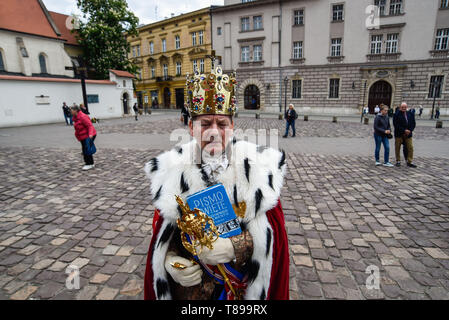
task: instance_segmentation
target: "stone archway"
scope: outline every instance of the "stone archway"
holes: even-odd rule
[[[129,114],[129,96],[127,92],[124,92],[122,95],[123,106],[123,110],[124,114]]]
[[[260,107],[260,91],[258,87],[252,84],[247,86],[244,90],[244,109],[249,109],[253,110],[261,108]]]
[[[256,109],[263,111],[265,108],[265,87],[263,83],[259,80],[250,78],[245,80],[241,83],[236,91],[236,97],[238,102],[238,106],[240,110],[246,109],[245,104],[245,90],[250,86],[254,86],[258,89],[259,93],[259,100],[258,102],[259,108]]]
[[[376,105],[381,106],[379,105],[384,104],[391,107],[392,93],[393,89],[391,84],[384,80],[378,80],[371,85],[369,89],[369,96],[368,103],[369,113],[373,114],[375,109]]]

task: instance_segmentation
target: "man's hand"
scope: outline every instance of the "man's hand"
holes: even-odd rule
[[[392,132],[389,130],[385,130],[385,134],[390,134]]]
[[[89,138],[92,139],[94,137],[90,135],[89,134]]]
[[[411,132],[410,130],[406,129],[405,132],[406,135],[409,136]]]
[[[213,243],[213,249],[211,250],[206,247],[203,247],[201,253],[198,257],[204,263],[211,265],[217,265],[223,263],[227,263],[235,259],[234,248],[232,242],[229,238],[218,238],[218,240]],[[200,252],[200,247],[196,247],[197,251]]]
[[[201,283],[202,275],[203,273],[200,266],[191,262],[183,257],[177,256],[172,252],[168,252],[166,256],[165,263],[165,267],[166,271],[170,274],[174,281],[184,287],[189,287],[197,285]],[[184,269],[179,269],[172,266],[171,264],[176,262],[182,264],[187,267]]]

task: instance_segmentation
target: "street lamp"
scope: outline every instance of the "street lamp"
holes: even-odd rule
[[[437,93],[437,91],[439,96],[440,92],[440,89],[441,83],[439,78],[437,82],[437,78],[439,77],[435,77],[434,81],[432,82],[433,88],[433,102],[431,114],[431,118],[429,119],[433,120],[434,118],[434,111],[436,99]],[[436,90],[438,87],[438,91]]]
[[[284,114],[285,114],[287,107],[287,89],[288,79],[287,75],[284,79],[284,85],[285,97],[284,110]]]

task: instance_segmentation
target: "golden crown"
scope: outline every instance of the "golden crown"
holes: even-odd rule
[[[188,73],[186,79],[186,93],[187,91],[185,105],[192,117],[200,115],[234,115],[236,110],[236,101],[234,92],[234,88],[236,84],[235,74],[233,72],[229,75],[223,73],[222,68],[219,66],[209,74],[200,74],[197,69],[191,77]]]

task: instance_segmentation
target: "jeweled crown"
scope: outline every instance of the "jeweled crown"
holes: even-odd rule
[[[236,110],[236,102],[234,90],[236,83],[235,75],[233,72],[229,75],[223,73],[222,68],[219,66],[209,74],[200,74],[197,69],[192,76],[187,73],[186,80],[186,93],[185,106],[192,117],[200,115],[234,115]]]

